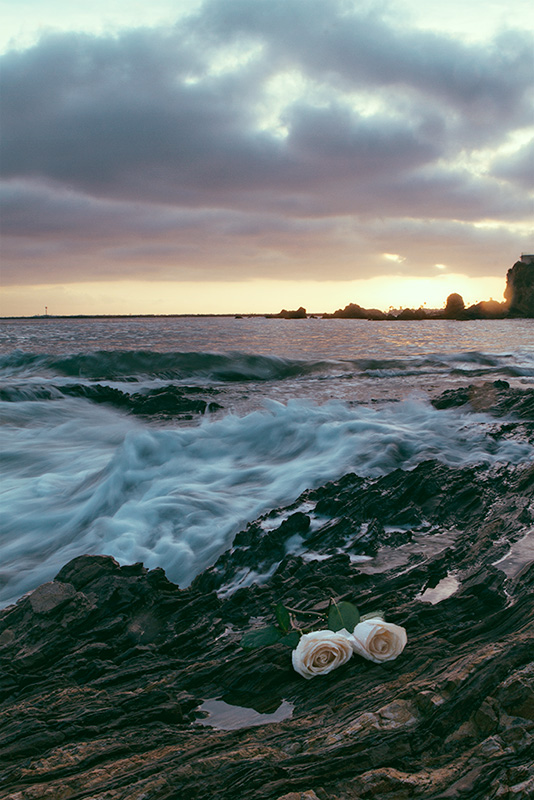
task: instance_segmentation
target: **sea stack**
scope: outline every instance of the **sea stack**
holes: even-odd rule
[[[507,273],[506,279],[507,283],[504,296],[509,306],[509,315],[521,317],[534,317],[534,254],[530,255],[524,254],[513,266]]]

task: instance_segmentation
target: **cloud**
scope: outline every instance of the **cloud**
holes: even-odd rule
[[[488,45],[466,44],[443,35],[395,24],[394,15],[384,15],[383,5],[372,4],[359,13],[356,5],[336,1],[312,0],[302,3],[297,0],[226,0],[209,0],[203,7],[197,20],[190,23],[193,32],[198,29],[204,37],[209,32],[211,45],[248,36],[268,44],[268,58],[276,63],[298,65],[308,74],[350,90],[359,85],[381,90],[386,87],[417,92],[434,102],[447,104],[473,122],[483,124],[485,136],[493,134],[485,128],[491,119],[501,127],[504,114],[508,122],[530,119],[529,98],[532,74],[532,35],[520,31],[503,33]]]
[[[336,0],[209,0],[173,27],[126,30],[113,36],[75,33],[47,34],[34,46],[2,56],[3,136],[0,165],[5,182],[5,228],[12,260],[7,275],[26,274],[29,281],[43,267],[60,281],[70,257],[71,278],[96,262],[103,275],[140,274],[207,279],[215,275],[252,276],[267,268],[274,273],[300,275],[304,264],[318,278],[330,251],[329,277],[363,267],[354,264],[353,247],[377,269],[386,267],[382,252],[398,253],[399,245],[389,237],[375,252],[374,221],[414,220],[435,233],[438,220],[452,221],[447,235],[433,240],[441,247],[457,244],[456,222],[513,221],[528,217],[527,199],[519,190],[533,152],[527,148],[511,158],[491,158],[509,134],[528,124],[532,37],[523,32],[509,32],[486,44],[470,44],[404,24],[372,2],[363,7]],[[402,269],[420,271],[419,260],[407,258]],[[476,274],[481,268],[462,255],[464,267]],[[479,169],[480,153],[485,153],[490,168]],[[435,252],[429,264],[451,260]]]
[[[493,163],[491,173],[497,178],[516,184],[519,188],[530,192],[534,191],[534,139],[510,155],[497,157]]]

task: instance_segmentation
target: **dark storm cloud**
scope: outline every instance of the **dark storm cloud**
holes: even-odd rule
[[[173,60],[160,54],[151,60],[152,82],[139,81],[143,70],[137,61],[138,47],[110,40],[106,58],[102,40],[72,35],[46,39],[36,49],[29,69],[23,54],[14,54],[5,69],[5,134],[2,159],[3,173],[9,176],[40,176],[102,195],[196,205],[241,205],[243,193],[249,193],[245,203],[262,203],[257,193],[269,192],[313,191],[327,181],[335,188],[336,181],[350,170],[352,180],[386,171],[393,173],[435,158],[440,152],[412,122],[382,115],[368,120],[334,102],[325,108],[316,109],[301,101],[289,109],[284,118],[290,132],[285,142],[257,129],[250,107],[252,102],[249,73],[205,79],[191,86],[175,77]],[[32,83],[34,77],[44,85],[39,92]],[[35,102],[21,103],[28,94],[35,96]]]
[[[252,273],[261,248],[304,253],[340,236],[339,218],[355,214],[368,224],[370,218],[511,219],[525,215],[525,199],[518,190],[530,152],[495,162],[492,174],[473,174],[460,163],[472,150],[497,144],[528,120],[532,72],[531,39],[524,33],[507,33],[487,46],[461,43],[449,37],[404,27],[391,17],[337,0],[208,0],[198,12],[169,30],[142,29],[108,37],[69,33],[44,36],[34,47],[2,56],[3,138],[0,164],[6,182],[4,225],[27,262],[32,248],[20,238],[39,239],[49,248],[87,250],[104,259],[110,269],[129,260],[173,264],[174,275],[211,276],[214,262],[243,275]],[[273,82],[294,72],[300,76],[302,88],[277,99],[279,111],[270,110]],[[234,46],[250,53],[224,69],[224,58]],[[265,120],[279,112],[279,131]]]

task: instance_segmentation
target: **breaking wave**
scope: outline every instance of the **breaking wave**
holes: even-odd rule
[[[0,538],[0,601],[5,604],[50,578],[71,558],[82,553],[109,553],[123,563],[142,561],[148,567],[164,566],[169,578],[185,586],[229,546],[236,532],[265,512],[295,500],[304,489],[315,487],[349,472],[375,477],[399,468],[410,469],[425,459],[437,459],[449,465],[534,461],[534,449],[527,443],[493,438],[488,432],[488,418],[454,409],[438,411],[425,402],[405,401],[374,408],[331,402],[321,406],[293,399],[286,405],[267,400],[265,409],[242,416],[231,414],[183,428],[154,428],[135,418],[78,398],[66,398],[61,404],[43,401],[3,403],[4,507]]]

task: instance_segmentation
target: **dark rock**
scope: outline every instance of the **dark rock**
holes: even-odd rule
[[[534,470],[533,465],[455,468],[428,460],[407,473],[400,470],[371,481],[352,475],[304,494],[295,504],[262,517],[236,536],[232,548],[184,590],[170,583],[161,569],[148,570],[141,564],[122,566],[108,556],[80,556],[63,567],[55,578],[0,613],[0,752],[0,797],[15,800],[100,797],[109,800],[196,798],[264,800],[415,799],[529,797],[533,785],[532,746],[534,731],[534,566],[523,543],[534,524]],[[409,645],[397,660],[380,665],[356,657],[329,675],[306,682],[291,667],[290,650],[280,644],[245,652],[239,644],[243,632],[272,623],[274,604],[324,614],[331,598],[351,600],[365,613],[383,609],[390,620],[406,627]],[[532,425],[532,393],[512,389],[503,381],[442,395],[435,402],[438,407],[482,403],[494,416],[496,431],[510,424]],[[213,697],[234,705],[238,720],[246,709],[272,715],[283,700],[293,705],[293,716],[278,723],[222,731],[197,723],[210,721],[200,705]],[[243,586],[232,593],[224,587],[240,579]]]
[[[506,422],[496,427],[492,434],[495,438],[512,437],[534,441],[534,395],[533,391],[511,388],[506,381],[499,380],[478,385],[471,385],[453,390],[447,390],[439,397],[432,400],[432,404],[439,409],[466,406],[474,411],[487,413],[500,419],[506,418]]]
[[[0,390],[0,400],[8,402],[16,402],[20,400],[58,400],[67,396],[86,399],[94,403],[111,405],[137,415],[149,417],[191,419],[193,414],[203,414],[213,412],[223,408],[217,403],[189,395],[195,395],[200,391],[213,394],[216,390],[206,388],[201,390],[197,387],[179,387],[170,385],[140,393],[127,393],[115,388],[99,384],[68,384],[55,387],[32,387],[31,396],[27,396],[27,389],[14,386],[9,386]]]
[[[323,318],[335,318],[358,319],[383,320],[387,318],[383,311],[376,309],[367,309],[363,308],[357,304],[350,303],[342,309],[338,309],[332,314],[325,314]]]
[[[493,300],[483,301],[476,304],[472,305],[465,309],[465,315],[470,319],[502,319],[508,317],[508,307],[506,303],[500,303]]]
[[[129,394],[113,388],[98,384],[89,386],[85,385],[62,386],[60,390],[64,395],[87,398],[93,402],[110,404],[127,410],[134,414],[143,416],[191,418],[191,414],[202,414],[220,409],[222,407],[214,402],[187,396],[199,390],[193,387],[185,388],[170,385],[140,393]]]
[[[351,303],[344,308],[336,310],[332,316],[337,318],[366,319],[366,310],[357,304]]]
[[[307,318],[307,313],[305,308],[300,307],[296,310],[290,310],[282,309],[278,314],[273,316],[277,318],[290,319],[303,319]]]
[[[507,283],[504,293],[505,298],[508,304],[510,316],[534,318],[534,263],[529,262],[517,261],[507,273],[506,279]]]
[[[447,298],[444,314],[445,318],[452,319],[461,319],[465,318],[465,304],[462,296],[456,293],[452,293]]]
[[[374,320],[376,321],[383,320],[387,319],[387,315],[382,311],[378,309],[374,308],[369,308],[371,309],[366,309],[366,318],[370,320]]]
[[[118,562],[110,556],[91,556],[93,557],[82,556],[75,558],[59,571],[55,579],[57,581],[72,584],[77,590],[81,590],[96,579],[102,579],[107,576],[118,575],[121,571]],[[146,572],[143,566],[142,573]]]
[[[396,317],[397,320],[422,320],[427,318],[427,314],[423,308],[415,309],[406,308],[401,311]]]

